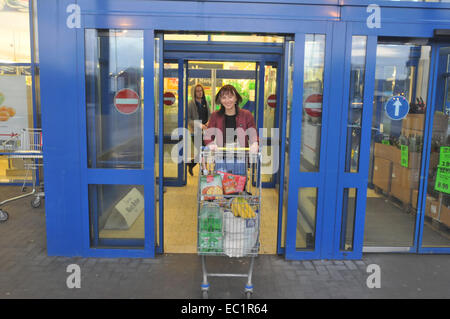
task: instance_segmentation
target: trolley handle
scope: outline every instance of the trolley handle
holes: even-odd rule
[[[218,147],[217,150],[220,151],[250,151],[250,148],[246,147]]]
[[[248,147],[218,147],[214,150],[223,151],[248,151],[251,149]],[[207,146],[203,146],[202,149],[204,151],[210,151],[210,148]]]
[[[249,147],[218,147],[214,150],[212,150],[207,146],[203,146],[202,149],[202,151],[213,151],[228,152],[237,152],[241,151],[250,152],[251,148]]]

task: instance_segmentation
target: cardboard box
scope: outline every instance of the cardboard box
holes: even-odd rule
[[[420,170],[421,158],[422,154],[418,152],[409,152],[408,155],[408,168],[412,169],[416,169]]]
[[[374,155],[375,157],[379,157],[390,161],[394,163],[400,163],[401,159],[401,151],[397,147],[380,143],[374,143]]]
[[[439,201],[435,198],[431,196],[427,195],[426,201],[425,214],[425,215],[433,218],[437,218],[438,216],[439,205]]]
[[[413,208],[417,210],[418,193],[418,190],[417,189],[413,189],[412,191],[411,198],[411,204]]]
[[[442,205],[440,215],[440,219],[441,223],[442,223],[447,226],[450,227],[450,209],[446,206]]]
[[[373,181],[372,179],[373,184],[381,189],[386,192],[389,193],[390,189],[392,170],[392,162],[383,158],[379,157],[375,157],[374,160]]]
[[[409,137],[410,135],[414,136],[414,135],[422,137],[424,131],[422,130],[418,130],[406,128],[402,128],[402,135]]]
[[[412,191],[410,187],[405,187],[404,184],[407,177],[406,173],[408,169],[396,164],[393,164],[392,168],[391,183],[390,195],[396,198],[401,201],[405,204],[411,204],[411,191]]]
[[[410,204],[411,202],[411,190],[412,189],[403,187],[400,181],[396,178],[392,178],[391,185],[390,195],[396,198],[405,204]]]
[[[400,184],[402,188],[413,189],[418,189],[419,184],[419,180],[420,170],[418,169],[411,169],[404,167],[400,166],[399,164],[393,163],[392,174],[392,181],[396,180],[396,182]]]
[[[437,111],[434,115],[433,122],[433,134],[438,133],[446,133],[448,128],[448,116],[442,113],[437,113]]]
[[[10,164],[10,169],[15,169],[24,170],[25,168],[25,164],[24,166],[25,161],[23,159],[15,158],[11,158],[10,160],[9,158]]]
[[[439,156],[440,156],[439,152],[433,152],[430,154],[429,161],[429,169],[432,170],[436,169],[439,164]]]
[[[423,131],[424,127],[424,123],[425,115],[423,114],[408,114],[406,118],[402,120],[402,129],[409,129],[414,130]]]

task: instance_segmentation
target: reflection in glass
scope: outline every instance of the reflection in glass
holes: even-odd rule
[[[294,53],[295,41],[290,41],[286,43],[287,48],[285,49],[287,56],[288,73],[287,78],[287,94],[286,101],[287,105],[286,124],[285,154],[284,173],[284,185],[280,185],[280,187],[283,187],[283,208],[282,224],[281,247],[285,247],[286,239],[285,237],[286,233],[286,222],[288,206],[289,180],[289,173],[290,165],[289,167],[290,132],[290,127],[292,110],[293,90],[294,62]]]
[[[362,115],[364,92],[365,63],[366,53],[366,48],[367,36],[352,36],[352,42],[351,65],[349,104],[348,110],[347,133],[347,139],[345,172],[359,172],[359,154],[361,138],[361,131]]]
[[[165,98],[164,109],[164,135],[170,135],[174,129],[179,128],[178,119],[178,88],[179,84],[178,75],[178,63],[164,63],[164,94],[169,93],[173,94],[174,99],[169,98]]]
[[[127,247],[144,248],[145,224],[144,187],[139,185],[89,185],[90,226],[90,247]]]
[[[377,54],[373,111],[369,179],[369,186],[367,197],[364,246],[391,247],[412,247],[414,240],[414,232],[415,228],[420,169],[425,117],[425,109],[427,102],[428,79],[431,47],[412,44],[384,44],[378,43]],[[386,102],[394,96],[403,96],[410,104],[409,112],[404,119],[394,120],[387,116],[385,109]]]
[[[143,91],[143,32],[131,30],[86,30],[85,36],[86,46],[86,99],[88,150],[88,168],[143,168],[143,107],[142,103]],[[133,94],[126,93],[123,97],[115,95],[124,89]]]
[[[160,174],[159,170],[160,166],[159,159],[160,158],[159,153],[160,144],[159,140],[160,132],[159,126],[160,102],[160,81],[161,77],[160,62],[160,53],[162,40],[158,37],[155,37],[154,44],[154,122],[155,131],[154,134],[155,138],[154,153],[154,167],[155,181],[154,185],[155,197],[155,239],[156,245],[159,246],[160,244],[160,229],[159,225],[160,221],[160,199],[163,194],[160,194],[159,186],[160,180]]]
[[[278,36],[272,36],[264,35],[264,36],[253,34],[249,34],[245,35],[241,34],[237,35],[227,34],[195,34],[188,33],[184,34],[165,34],[165,40],[172,41],[200,41],[207,42],[205,41],[226,42],[247,42],[270,43],[284,43],[284,37]]]
[[[30,21],[28,5],[28,1],[3,1],[0,1],[0,63],[31,63],[30,34]]]
[[[178,91],[179,87],[178,70],[179,68],[178,63],[164,63],[164,94],[171,93],[172,97],[164,97],[164,109],[163,107],[164,117],[164,174],[165,178],[176,178],[178,175],[178,164],[172,160],[171,154],[172,150],[176,146],[179,141],[178,139],[172,140],[171,137],[172,132],[176,129],[184,125],[179,121],[179,114]]]
[[[307,34],[305,37],[304,76],[303,91],[303,108],[302,123],[300,172],[318,172],[319,170],[322,121],[323,86],[324,76],[325,42],[325,35],[315,34]]]
[[[354,239],[354,231],[355,223],[356,207],[357,189],[353,188],[344,188],[343,205],[343,214],[341,228],[341,233],[340,250],[349,251],[353,251]]]
[[[23,128],[30,128],[34,127],[34,116],[39,116],[33,114],[33,93],[32,86],[31,67],[27,66],[0,66],[0,152],[4,152],[8,153],[16,148],[15,143],[17,139],[11,137],[11,134],[19,134]],[[30,173],[26,168],[26,165],[34,161],[17,158],[10,158],[7,156],[0,156],[0,183],[5,183],[29,181],[33,178]]]
[[[450,144],[449,125],[450,121],[449,117],[450,111],[449,89],[450,51],[449,47],[440,48],[439,58],[433,121],[428,177],[427,192],[425,207],[424,228],[422,245],[425,247],[450,247],[450,191],[448,185],[445,180],[449,172],[446,168],[450,167],[450,163],[446,158],[445,154],[448,154]]]
[[[271,138],[271,129],[276,127],[276,113],[279,109],[279,105],[273,105],[278,103],[277,98],[277,70],[276,65],[266,65],[265,68],[264,97],[264,121],[263,128],[265,128],[262,138]],[[273,148],[270,144],[263,146],[263,154],[267,154],[269,159],[270,157],[273,160],[267,161],[267,165],[263,160],[262,166],[263,171],[267,171],[274,172],[274,167],[273,169],[274,161],[273,156],[277,156],[277,154],[273,154]],[[273,174],[262,174],[262,182],[271,182],[273,178]],[[278,142],[275,139],[273,142],[274,143]]]
[[[239,106],[250,111],[256,119],[256,92],[257,64],[253,62],[221,61],[189,61],[188,66],[188,74],[189,78],[188,87],[188,92],[192,92],[192,88],[199,83],[204,87],[206,100],[212,109],[212,112],[219,109],[221,105],[215,105],[215,96],[222,86],[229,84],[233,85],[237,90],[243,99],[242,103]],[[188,102],[192,99],[191,94],[188,97]]]
[[[297,223],[296,240],[296,248],[300,249],[315,250],[315,235],[316,227],[317,205],[318,202],[317,197],[317,188],[300,188],[298,195]]]

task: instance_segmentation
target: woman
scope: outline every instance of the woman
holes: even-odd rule
[[[254,118],[250,111],[239,108],[239,104],[242,102],[242,98],[233,85],[225,85],[218,92],[215,99],[216,104],[221,104],[220,109],[212,114],[208,123],[208,128],[205,134],[204,140],[206,145],[213,150],[231,143],[237,143],[241,147],[250,147],[251,152],[258,152],[258,140],[256,127]]]
[[[204,88],[199,84],[194,86],[192,94],[193,98],[188,105],[188,127],[191,133],[192,140],[195,141],[195,136],[198,136],[197,140],[199,141],[202,140],[202,131],[206,130],[208,122],[210,115],[210,111],[205,97]],[[196,156],[191,162],[187,164],[189,173],[193,177],[193,169],[198,161]]]

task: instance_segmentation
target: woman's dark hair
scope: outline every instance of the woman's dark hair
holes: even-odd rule
[[[219,108],[219,113],[223,114],[225,113],[225,109],[220,100],[223,95],[228,93],[233,95],[236,96],[236,106],[235,104],[236,111],[236,115],[239,111],[239,105],[242,101],[242,98],[234,86],[229,84],[223,86],[216,95],[215,99],[215,103],[221,105],[220,110]]]

